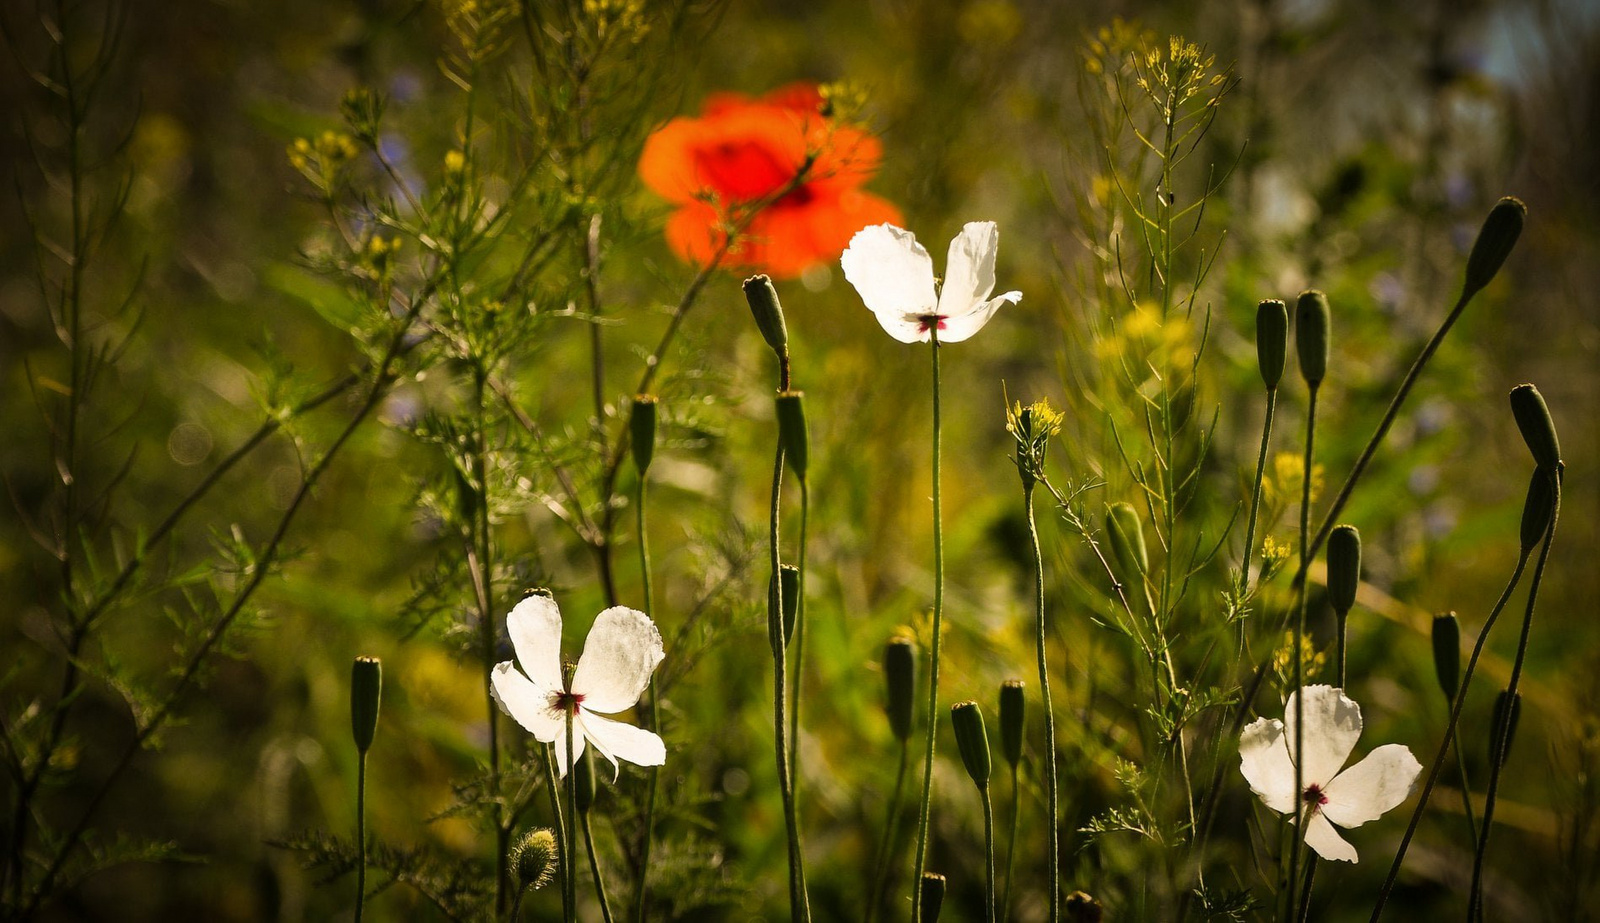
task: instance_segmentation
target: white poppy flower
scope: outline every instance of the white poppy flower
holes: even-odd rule
[[[1334,825],[1351,829],[1373,820],[1407,800],[1422,768],[1406,746],[1395,744],[1381,746],[1350,768],[1340,771],[1351,754],[1362,729],[1361,708],[1340,689],[1324,684],[1303,687],[1304,758],[1301,762],[1301,790],[1296,791],[1294,746],[1297,695],[1291,694],[1285,707],[1285,721],[1260,718],[1244,729],[1240,741],[1241,770],[1253,790],[1269,809],[1284,814],[1306,812],[1305,842],[1324,859],[1357,862],[1357,851],[1337,833]]]
[[[933,268],[929,255],[910,232],[889,224],[869,226],[856,233],[841,259],[842,271],[887,332],[902,343],[929,342],[936,328],[940,343],[965,341],[983,327],[1003,303],[1016,304],[1022,296],[1017,290],[990,299],[995,283],[995,263],[999,236],[995,222],[967,222],[949,247],[945,276],[936,296]]]
[[[492,690],[502,709],[540,741],[554,744],[561,776],[567,775],[567,721],[573,724],[572,758],[581,757],[586,741],[611,763],[616,775],[619,758],[642,766],[657,766],[665,763],[665,744],[655,733],[601,716],[634,707],[664,655],[662,636],[645,613],[626,607],[609,607],[596,617],[568,688],[563,681],[560,646],[562,617],[554,600],[542,595],[528,595],[507,615],[507,629],[522,672],[509,661],[497,664],[492,673]]]

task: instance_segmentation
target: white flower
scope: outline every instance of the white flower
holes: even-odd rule
[[[542,595],[528,595],[507,615],[507,629],[522,672],[509,661],[497,664],[492,673],[492,689],[502,709],[542,742],[554,743],[560,774],[566,776],[568,760],[566,737],[568,720],[573,721],[573,759],[580,757],[587,741],[613,765],[615,776],[619,758],[643,766],[657,766],[665,763],[665,744],[655,733],[603,717],[634,707],[664,655],[661,634],[646,614],[626,607],[609,607],[596,617],[568,687],[563,681],[560,646],[562,622],[555,600]]]
[[[1325,859],[1357,862],[1357,851],[1334,830],[1334,825],[1351,829],[1371,821],[1403,802],[1410,794],[1422,767],[1405,745],[1382,745],[1352,767],[1340,772],[1362,730],[1361,708],[1340,689],[1323,684],[1303,687],[1304,758],[1301,764],[1301,790],[1296,792],[1294,745],[1297,695],[1291,694],[1285,707],[1285,721],[1260,718],[1244,729],[1240,742],[1241,770],[1253,790],[1269,809],[1285,814],[1307,811],[1305,842]]]
[[[936,326],[940,343],[965,341],[983,327],[1003,303],[1016,304],[1022,296],[1015,290],[990,299],[995,283],[995,262],[999,236],[995,222],[970,222],[950,244],[945,276],[936,296],[932,262],[929,255],[910,232],[888,224],[869,226],[856,233],[841,259],[842,271],[887,332],[902,343],[929,342]]]

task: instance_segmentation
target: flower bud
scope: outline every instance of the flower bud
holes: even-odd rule
[[[987,788],[992,770],[991,755],[981,710],[976,702],[968,701],[951,706],[951,717],[960,754],[969,776],[980,790]]]
[[[1287,308],[1282,301],[1270,299],[1259,302],[1256,320],[1256,341],[1258,356],[1258,365],[1263,382],[1269,391],[1277,388],[1284,372],[1286,357],[1288,325]]]
[[[642,477],[651,464],[656,440],[658,409],[659,400],[656,396],[648,394],[635,395],[629,421],[631,440],[631,451],[636,470]]]
[[[1520,536],[1521,550],[1525,555],[1537,546],[1547,531],[1554,508],[1555,495],[1551,479],[1551,473],[1543,469],[1535,469],[1526,496],[1521,523]]]
[[[588,747],[577,761],[574,769],[575,803],[580,816],[586,817],[592,808],[597,792],[597,788],[592,756],[594,748]]]
[[[1025,683],[1021,680],[1008,680],[1000,687],[999,702],[1003,754],[1010,765],[1014,768],[1021,762],[1025,725]]]
[[[365,755],[373,741],[380,708],[382,680],[381,661],[372,657],[357,657],[353,663],[351,675],[351,711],[353,736],[358,752]]]
[[[1513,413],[1524,440],[1538,465],[1542,468],[1555,468],[1561,464],[1561,454],[1558,440],[1551,416],[1545,401],[1536,387],[1531,384],[1522,384],[1510,391],[1510,401]]]
[[[1498,695],[1495,703],[1489,748],[1489,756],[1491,765],[1503,766],[1508,758],[1513,743],[1519,717],[1521,697],[1520,693],[1512,693],[1508,690],[1502,690]]]
[[[779,598],[782,614],[785,643],[787,643],[792,637],[798,610],[800,588],[798,568],[794,565],[780,565],[780,575]],[[769,595],[771,590],[770,578],[769,580]]]
[[[1296,344],[1302,377],[1312,389],[1320,385],[1326,375],[1330,349],[1330,308],[1325,294],[1315,290],[1308,290],[1300,294],[1296,308]]]
[[[548,884],[553,878],[559,863],[557,841],[553,831],[547,828],[538,828],[525,833],[512,848],[510,857],[513,873],[520,889],[527,888],[538,889]]]
[[[800,391],[783,391],[776,396],[776,412],[780,439],[785,455],[785,461],[801,479],[806,477],[808,461],[808,436],[803,401],[804,394]]]
[[[1453,702],[1459,690],[1460,652],[1460,627],[1459,620],[1453,611],[1434,617],[1432,625],[1432,650],[1436,677],[1447,698]]]
[[[916,657],[913,642],[907,637],[894,637],[887,643],[883,657],[883,665],[887,688],[886,703],[885,707],[892,733],[901,743],[909,740],[913,727]]]
[[[770,278],[764,274],[758,274],[743,281],[743,290],[759,330],[770,348],[781,357],[787,353],[787,334],[785,321],[779,298]]]
[[[1103,916],[1103,908],[1100,902],[1084,891],[1074,891],[1066,897],[1064,904],[1065,918],[1070,923],[1100,923]]]
[[[1359,531],[1353,525],[1341,524],[1333,529],[1328,538],[1326,557],[1327,573],[1327,586],[1331,604],[1338,615],[1342,616],[1348,613],[1354,604],[1360,580],[1361,554],[1361,541]]]
[[[1127,582],[1148,572],[1148,554],[1142,530],[1142,522],[1136,509],[1130,504],[1124,502],[1106,506],[1105,529],[1114,557],[1120,566],[1120,578]]]
[[[936,923],[939,917],[948,884],[944,875],[931,872],[925,872],[920,883],[920,902],[921,906],[919,923]]]
[[[1486,286],[1493,279],[1516,244],[1524,225],[1527,210],[1524,203],[1513,197],[1504,197],[1492,208],[1481,229],[1469,256],[1465,274],[1463,298],[1469,298]]]

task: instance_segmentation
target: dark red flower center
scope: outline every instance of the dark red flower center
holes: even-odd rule
[[[1319,785],[1313,784],[1307,787],[1302,795],[1302,800],[1314,810],[1328,803],[1328,798]]]
[[[934,314],[919,316],[919,333],[925,333],[935,326],[941,331],[946,330],[946,316]]]
[[[555,710],[568,715],[574,715],[578,712],[585,697],[584,695],[559,690],[551,695],[551,707]]]

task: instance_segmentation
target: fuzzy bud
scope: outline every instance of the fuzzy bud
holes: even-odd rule
[[[1541,468],[1552,469],[1561,465],[1561,453],[1555,429],[1547,404],[1536,387],[1531,384],[1520,384],[1510,392],[1511,407],[1519,429],[1536,462]]]
[[[351,711],[353,736],[358,752],[364,755],[373,743],[381,699],[382,678],[381,661],[372,657],[357,657],[353,663],[351,675]]]
[[[1488,285],[1497,273],[1516,244],[1524,225],[1527,210],[1524,203],[1513,197],[1504,197],[1492,208],[1483,225],[1470,253],[1465,273],[1463,299],[1469,298]]]
[[[960,754],[969,776],[980,790],[987,788],[992,770],[991,755],[984,722],[979,706],[976,702],[968,701],[951,706],[951,718]]]
[[[1550,473],[1543,469],[1536,469],[1530,481],[1521,522],[1520,535],[1521,550],[1525,555],[1538,545],[1548,529],[1554,509],[1555,496]]]
[[[770,348],[781,358],[787,353],[787,330],[779,298],[770,278],[764,274],[758,274],[743,281],[743,290],[759,330]]]
[[[1148,554],[1142,530],[1142,522],[1136,509],[1130,503],[1108,504],[1105,517],[1105,531],[1115,559],[1120,567],[1119,577],[1125,582],[1129,582],[1148,573]]]
[[[947,888],[947,882],[944,875],[931,872],[925,872],[920,883],[920,903],[921,907],[919,923],[936,923],[940,915]]]
[[[1436,676],[1441,688],[1449,700],[1454,701],[1459,689],[1460,653],[1460,627],[1459,620],[1453,611],[1436,616],[1433,620],[1431,637],[1433,658]]]
[[[1302,377],[1312,389],[1316,389],[1325,378],[1330,354],[1330,308],[1325,294],[1316,290],[1309,290],[1300,294],[1297,301],[1295,330],[1297,350]]]
[[[1001,685],[999,697],[999,705],[1002,736],[1002,751],[1009,764],[1014,768],[1021,762],[1025,727],[1025,683],[1021,680],[1008,680]]]
[[[916,659],[914,644],[909,638],[895,637],[888,642],[884,650],[883,665],[887,688],[886,703],[885,707],[892,733],[903,743],[910,739],[913,727]]]
[[[655,396],[648,394],[635,395],[629,421],[631,440],[631,451],[636,470],[642,477],[649,467],[653,459],[656,437],[659,399]]]
[[[1341,524],[1333,529],[1328,538],[1326,555],[1327,571],[1327,587],[1332,605],[1336,613],[1341,617],[1348,613],[1354,605],[1360,579],[1361,557],[1361,541],[1359,531],[1353,525]]]
[[[1287,344],[1288,320],[1287,308],[1282,301],[1269,299],[1260,302],[1256,319],[1256,340],[1259,370],[1266,388],[1270,391],[1278,387],[1285,369]]]
[[[1103,908],[1100,902],[1084,891],[1074,891],[1065,898],[1064,905],[1064,918],[1071,923],[1101,923],[1103,916]]]
[[[1489,747],[1490,764],[1503,766],[1508,758],[1514,739],[1520,714],[1521,694],[1503,690],[1498,694],[1495,702]]]
[[[783,391],[776,396],[776,411],[780,440],[785,456],[785,461],[802,480],[806,477],[808,462],[808,434],[803,400],[804,394],[800,391]]]
[[[511,850],[511,866],[519,888],[531,888],[536,890],[550,883],[558,867],[559,859],[555,834],[549,828],[538,828],[523,835]]]

